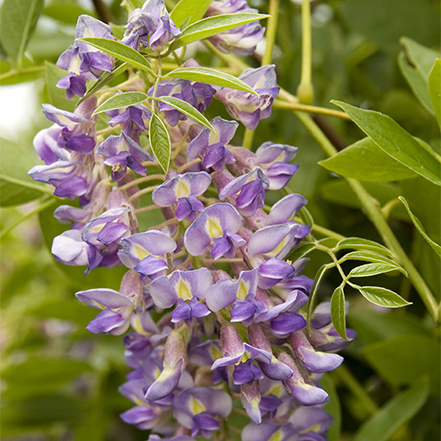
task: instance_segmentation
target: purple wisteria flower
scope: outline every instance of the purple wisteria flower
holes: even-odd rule
[[[209,129],[205,127],[199,133],[189,144],[187,150],[187,159],[190,161],[197,158],[200,154],[203,158],[203,165],[207,168],[212,168],[217,171],[222,171],[226,164],[230,164],[235,162],[234,157],[226,145],[230,142],[234,135],[238,125],[235,121],[229,121],[225,120],[220,117],[216,117],[210,122],[215,131],[213,132]]]
[[[111,135],[97,147],[97,153],[107,157],[104,164],[112,167],[111,176],[113,181],[118,181],[124,177],[127,171],[127,167],[139,174],[146,177],[147,172],[145,167],[140,163],[143,161],[153,161],[150,155],[145,151],[131,138],[130,138],[123,130],[119,136]]]
[[[138,143],[139,139],[139,132],[145,132],[148,130],[149,122],[151,118],[151,111],[141,103],[123,108],[107,111],[106,115],[110,117],[109,125],[113,127],[119,124],[122,124],[122,131],[128,136]]]
[[[265,191],[269,186],[269,182],[265,175],[260,167],[257,167],[248,173],[237,178],[226,185],[219,194],[219,199],[224,200],[227,198],[235,202],[235,207],[243,216],[248,217],[254,215],[256,211],[264,206]]]
[[[62,53],[57,61],[57,67],[68,71],[68,75],[58,81],[57,87],[66,89],[66,98],[71,99],[74,95],[83,96],[86,91],[86,80],[97,80],[103,71],[110,72],[113,68],[113,58],[93,47],[81,41],[75,41],[74,45],[70,46],[66,51]],[[87,15],[81,15],[78,19],[76,27],[75,40],[85,37],[94,37],[112,39],[110,26],[94,18]]]
[[[176,249],[177,245],[174,240],[162,231],[155,230],[151,230],[146,232],[134,234],[121,240],[122,250],[118,251],[118,256],[122,263],[127,267],[133,269],[144,276],[143,283],[146,284],[153,279],[161,276],[165,276],[165,270],[169,267],[163,257],[168,253],[172,253]]]
[[[177,203],[176,216],[179,221],[187,219],[191,222],[195,220],[197,212],[203,211],[204,205],[196,198],[205,192],[211,183],[211,177],[205,172],[186,172],[188,173],[173,176],[153,191],[152,195],[152,199],[154,203],[162,207],[166,207],[171,205]]]
[[[241,216],[231,204],[214,204],[203,211],[190,226],[186,231],[184,237],[184,243],[187,250],[191,255],[196,256],[202,255],[207,247],[212,246],[211,252],[214,258],[218,259],[223,256],[230,258],[234,257],[235,253],[235,248],[244,245],[245,241],[240,235],[236,234],[241,226]]]
[[[157,51],[162,49],[164,45],[180,35],[181,31],[175,26],[168,13],[163,0],[147,0],[141,9],[137,8],[130,13],[124,36],[124,38],[120,41],[138,51],[140,47],[149,47],[152,52]]]
[[[256,69],[250,68],[245,70],[238,78],[252,87],[258,95],[257,96],[251,93],[225,88],[218,91],[215,97],[224,103],[228,112],[233,118],[242,122],[244,126],[251,130],[256,128],[260,120],[267,118],[271,115],[271,109],[273,101],[279,92],[274,65],[267,65]]]
[[[263,36],[265,29],[257,22],[253,22],[217,34],[209,38],[209,39],[217,48],[223,52],[231,51],[235,55],[240,56],[251,55],[255,50],[257,45]],[[223,14],[246,13],[258,13],[256,9],[250,8],[245,0],[231,0],[221,1],[215,0],[210,5],[205,15],[207,17]]]
[[[213,284],[213,278],[211,272],[205,268],[191,271],[175,271],[171,275],[155,279],[149,286],[148,291],[152,298],[155,305],[163,309],[168,308],[178,303],[172,314],[172,322],[179,322],[183,320],[191,321],[194,318],[200,318],[208,315],[210,312],[205,304],[199,302],[197,298],[204,299],[207,289]]]
[[[261,424],[251,423],[242,430],[242,441],[269,441],[273,440],[284,441],[299,441],[299,433],[291,423],[280,425],[268,422],[264,422]]]
[[[297,148],[289,145],[281,144],[277,144],[270,142],[264,142],[256,151],[256,158],[250,160],[251,163],[260,166],[268,179],[270,183],[269,190],[277,190],[283,188],[288,183],[291,178],[298,170],[298,164],[288,164],[296,156]]]
[[[203,436],[207,439],[211,438],[214,430],[219,430],[220,428],[218,417],[227,418],[232,410],[232,401],[229,395],[224,391],[217,389],[201,387],[195,387],[182,392],[173,399],[173,415],[181,425],[191,430],[192,437]]]
[[[299,441],[326,441],[324,437],[327,431],[332,424],[333,420],[332,416],[323,409],[319,407],[300,407],[293,412],[288,421],[301,433]]]
[[[86,328],[93,333],[100,333],[118,335],[125,333],[130,325],[130,320],[133,312],[142,300],[142,286],[138,274],[133,271],[128,271],[122,280],[120,292],[110,289],[93,289],[76,293],[77,298],[95,309],[103,310],[96,318],[92,320]]]

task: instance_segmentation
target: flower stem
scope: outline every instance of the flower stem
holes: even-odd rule
[[[152,192],[158,186],[152,186],[141,190],[135,193],[129,197],[129,201],[131,202],[141,196],[148,193]]]
[[[245,130],[244,137],[242,142],[242,146],[247,149],[250,150],[251,150],[255,131],[247,128]]]
[[[272,54],[276,36],[278,17],[279,4],[279,0],[270,0],[269,11],[270,17],[267,22],[266,39],[266,45],[264,54],[262,60],[261,65],[270,64],[272,59]]]
[[[313,97],[314,93],[311,78],[311,58],[312,51],[311,46],[311,30],[310,7],[310,0],[303,0],[302,5],[302,56],[301,79],[300,85],[298,86],[297,93],[300,103],[305,104],[311,104],[313,101]]]
[[[165,176],[161,174],[154,174],[145,177],[139,178],[128,183],[118,188],[120,190],[126,190],[131,187],[152,180],[165,180]]]
[[[337,117],[343,119],[350,120],[350,117],[345,113],[337,110],[329,109],[323,107],[313,106],[292,102],[287,102],[279,100],[275,100],[273,104],[273,108],[294,110],[312,113],[316,114],[320,114]]]

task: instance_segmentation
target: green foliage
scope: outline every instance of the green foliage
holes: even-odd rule
[[[438,124],[439,124],[441,128],[441,66],[441,59],[437,58],[429,74],[428,79],[428,88],[430,97]]]
[[[185,23],[189,25],[202,18],[211,3],[211,0],[180,0],[170,14],[171,18],[175,24],[175,25],[179,27]]]
[[[347,340],[346,331],[345,306],[345,297],[343,288],[339,285],[334,291],[331,298],[331,316],[332,322],[335,328],[338,333],[343,339]]]
[[[360,109],[345,103],[334,101],[334,103],[344,109],[354,122],[386,153],[410,169],[436,184],[441,186],[441,179],[439,175],[440,163],[429,151],[422,149],[420,144],[406,131],[391,118],[378,112]]]
[[[180,79],[200,82],[234,89],[251,93],[256,95],[256,92],[247,84],[232,75],[209,68],[200,67],[198,68],[181,68],[175,69],[167,74],[164,78],[176,78]]]
[[[148,98],[147,94],[139,92],[123,92],[125,93],[116,94],[106,100],[101,104],[97,108],[93,113],[94,115],[112,110],[134,105],[140,103],[144,102]]]
[[[165,173],[167,172],[169,167],[171,154],[171,147],[170,138],[167,130],[164,124],[160,118],[154,112],[151,119],[149,131],[151,147],[155,156]]]
[[[63,77],[65,76],[65,71],[59,68],[55,65],[45,60],[45,79],[48,101],[51,104],[59,109],[71,111],[75,110],[76,99],[68,100],[65,95],[66,95],[65,90],[56,87],[57,82]]]
[[[1,8],[0,17],[0,39],[4,50],[9,57],[20,65],[21,61],[23,55],[30,37],[36,25],[43,8],[44,0],[4,0]]]

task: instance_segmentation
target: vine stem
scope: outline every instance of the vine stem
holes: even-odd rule
[[[151,175],[148,175],[148,176],[136,179],[118,188],[120,190],[126,190],[131,187],[152,180],[165,180],[165,176],[161,174],[155,174]]]
[[[297,90],[297,94],[299,98],[300,103],[305,104],[311,104],[313,101],[313,88],[311,78],[311,70],[312,50],[311,35],[310,0],[303,0],[302,3],[301,13],[302,17],[302,55],[301,76],[301,80]]]
[[[135,193],[129,197],[129,201],[131,202],[139,197],[143,195],[152,192],[155,188],[159,187],[157,185],[155,186],[153,186],[145,188]]]
[[[266,38],[266,45],[264,53],[261,64],[262,66],[271,63],[272,57],[273,48],[275,43],[277,27],[278,17],[279,4],[279,0],[270,0],[269,8],[268,12],[270,16],[267,21]]]
[[[275,100],[273,104],[273,108],[293,110],[296,110],[310,113],[327,115],[337,117],[342,119],[351,120],[349,116],[345,113],[337,110],[329,109],[323,107],[307,105],[305,104],[301,104],[297,102],[286,102],[279,100]]]

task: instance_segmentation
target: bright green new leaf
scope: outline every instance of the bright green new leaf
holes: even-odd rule
[[[203,114],[202,114],[195,108],[190,104],[180,99],[173,97],[164,96],[157,99],[167,104],[179,111],[183,113],[188,117],[197,123],[206,127],[214,133],[215,130],[210,123]]]
[[[376,254],[368,252],[362,251],[354,251],[346,254],[339,260],[339,264],[349,260],[357,260],[371,262],[381,263],[391,265],[398,267],[399,265],[390,259],[386,257]]]
[[[252,13],[238,13],[234,14],[217,15],[212,17],[205,18],[196,22],[185,28],[181,35],[171,44],[172,49],[175,49],[184,45],[210,37],[224,31],[249,23],[269,17],[268,15]]]
[[[105,101],[94,111],[92,115],[95,115],[104,112],[125,107],[134,105],[140,103],[144,101],[148,98],[147,94],[139,92],[125,92],[123,93],[119,93],[114,95]]]
[[[130,47],[123,44],[119,42],[104,38],[82,38],[78,41],[83,41],[100,50],[132,65],[153,74],[153,71],[149,62],[137,51]]]
[[[202,18],[210,5],[212,0],[180,0],[173,10],[170,14],[170,17],[177,27],[180,27],[184,22],[188,20],[189,25],[193,23]]]
[[[423,237],[435,251],[440,257],[441,255],[441,246],[431,239],[427,234],[423,226],[420,221],[412,212],[410,208],[408,203],[404,197],[400,196],[399,199],[404,205],[413,223],[417,229]]]
[[[412,304],[408,302],[396,293],[392,291],[382,287],[368,286],[358,286],[356,287],[363,296],[369,301],[379,306],[390,308],[397,308]]]
[[[342,108],[361,129],[385,152],[390,156],[409,168],[437,185],[441,185],[440,168],[440,163],[430,152],[425,149],[405,130],[389,116],[370,110],[361,109],[339,101],[333,101],[333,103]]]
[[[393,338],[389,338],[385,340],[370,344],[363,348],[363,352],[371,366],[387,381],[394,386],[398,386],[406,384],[410,384],[423,375],[428,374],[430,378],[430,389],[433,394],[439,396],[440,394],[440,362],[441,358],[439,341],[434,336],[414,335],[404,335]]]
[[[99,90],[112,80],[126,71],[130,67],[128,63],[123,63],[117,67],[111,72],[105,72],[101,75],[100,79],[95,82],[88,90],[84,96],[78,101],[77,105],[79,104]]]
[[[167,173],[169,167],[171,152],[171,145],[169,135],[167,130],[164,124],[160,118],[153,112],[151,119],[149,133],[151,146],[156,158],[161,166],[165,173]]]
[[[390,250],[380,244],[376,242],[365,239],[359,238],[353,237],[355,238],[347,238],[340,241],[332,251],[337,251],[343,249],[367,250],[370,251],[377,252],[381,254],[389,256],[393,256]]]
[[[193,81],[225,87],[243,91],[258,95],[250,86],[241,80],[229,74],[218,71],[210,68],[199,67],[197,68],[178,68],[168,73],[164,78],[176,78]]]
[[[335,328],[338,333],[343,339],[347,340],[346,330],[345,297],[343,287],[339,285],[334,291],[331,298],[331,316],[332,322]]]
[[[440,127],[441,127],[441,59],[437,58],[435,63],[429,74],[428,81],[428,88],[430,97],[435,113],[436,118]]]
[[[428,90],[428,83],[427,78],[421,70],[409,63],[404,52],[401,52],[398,57],[398,63],[401,71],[403,75],[408,83],[414,94],[425,108],[428,111],[433,114],[434,110],[432,106]]]
[[[319,164],[327,169],[347,178],[351,178],[363,181],[378,182],[388,182],[415,177],[416,175],[413,171],[388,155],[373,141],[370,138],[366,137],[347,147],[335,155],[325,160],[319,162]]]
[[[66,91],[55,86],[61,78],[66,76],[66,71],[59,68],[51,62],[45,61],[45,77],[46,89],[48,98],[48,102],[57,108],[60,109],[71,111],[73,112],[78,99],[79,98],[75,97],[69,101],[66,97]]]
[[[8,206],[21,205],[41,197],[43,194],[52,193],[49,189],[38,183],[35,183],[27,172],[35,165],[35,161],[28,152],[18,145],[10,141],[0,138],[0,206]]]
[[[406,276],[407,274],[404,269],[403,269],[397,265],[393,264],[377,263],[370,263],[366,264],[353,268],[349,273],[348,278],[355,277],[368,277],[385,273],[393,271],[398,271],[403,272]]]
[[[4,0],[0,12],[0,38],[3,48],[11,59],[20,62],[25,50],[30,37],[36,25],[44,5],[44,0]]]
[[[428,398],[429,392],[427,377],[423,377],[414,383],[409,389],[394,397],[388,402],[374,415],[365,423],[361,427],[353,439],[353,441],[388,441],[396,431],[420,410]]]

